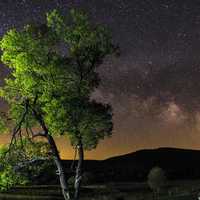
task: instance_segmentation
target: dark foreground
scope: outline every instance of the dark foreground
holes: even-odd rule
[[[111,183],[104,185],[94,185],[86,186],[82,188],[82,200],[153,200],[153,196],[152,192],[148,187],[146,183]],[[0,193],[0,200],[15,200],[19,199],[22,200],[46,200],[44,199],[53,200],[63,200],[61,192],[58,185],[44,185],[42,186],[35,186],[17,187],[12,189],[8,192]],[[159,200],[198,200],[198,194],[200,190],[200,181],[174,181],[169,183],[167,187],[163,190],[159,196]]]

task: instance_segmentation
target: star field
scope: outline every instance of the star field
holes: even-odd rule
[[[90,158],[99,152],[101,158],[116,154],[120,154],[143,148],[152,148],[160,146],[168,146],[188,148],[200,148],[200,80],[200,5],[200,1],[196,0],[191,1],[185,0],[103,0],[76,0],[72,1],[64,0],[9,0],[0,2],[0,37],[9,29],[15,27],[20,29],[24,24],[32,22],[42,23],[45,19],[45,13],[50,10],[56,8],[61,9],[63,14],[67,12],[69,8],[80,8],[87,11],[92,21],[96,23],[102,23],[109,27],[112,32],[115,43],[119,44],[121,51],[121,56],[118,58],[108,58],[104,64],[99,70],[100,75],[102,79],[102,85],[95,92],[93,96],[97,100],[111,103],[114,110],[114,133],[112,138],[102,143],[94,153],[88,154]],[[0,71],[2,79],[9,72],[2,66]]]

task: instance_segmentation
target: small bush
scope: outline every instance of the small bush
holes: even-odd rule
[[[95,182],[95,175],[93,173],[89,172],[84,172],[82,177],[82,181],[83,185],[87,185],[92,184]]]
[[[33,180],[37,178],[40,174],[44,173],[51,162],[51,160],[47,153],[48,153],[49,150],[47,145],[46,147],[46,143],[40,142],[32,142],[25,139],[22,141],[18,142],[8,151],[9,146],[4,146],[0,147],[0,161],[1,159],[0,168],[0,190],[4,191],[16,185],[24,185],[28,183],[32,183]],[[40,161],[41,158],[45,159],[38,163],[32,163],[32,161]]]
[[[148,184],[151,189],[155,192],[159,193],[162,188],[166,185],[167,178],[166,178],[164,170],[159,167],[155,167],[151,169],[148,175]]]
[[[82,180],[81,181],[83,185],[89,185],[94,183],[95,181],[95,175],[94,177],[93,173],[89,172],[84,172],[82,176]],[[74,176],[70,177],[68,180],[68,184],[71,186],[75,185],[74,184],[75,179]]]

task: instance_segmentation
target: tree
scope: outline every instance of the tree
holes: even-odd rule
[[[67,45],[69,54],[69,59],[72,66],[71,72],[72,70],[76,77],[73,90],[70,96],[62,96],[60,105],[64,107],[57,106],[56,110],[61,108],[60,112],[66,111],[66,115],[61,116],[53,115],[49,119],[52,126],[59,127],[64,134],[66,131],[70,138],[72,144],[78,152],[79,160],[76,170],[75,183],[74,185],[75,191],[74,199],[78,199],[82,175],[82,168],[84,157],[84,150],[90,150],[96,147],[99,140],[111,135],[112,127],[112,111],[110,106],[105,104],[95,102],[90,99],[91,94],[100,83],[100,79],[96,71],[97,67],[101,66],[102,63],[105,56],[114,52],[115,48],[112,43],[110,33],[103,27],[98,25],[94,26],[89,23],[87,16],[83,13],[79,13],[73,10],[72,9],[71,14],[73,23],[69,25],[66,24],[66,20],[56,11],[53,11],[48,17],[48,25],[53,28],[57,37],[62,39]],[[65,124],[57,124],[57,122],[65,122]]]
[[[156,193],[154,194],[158,194],[159,193],[161,188],[163,188],[166,184],[166,180],[167,180],[164,170],[159,167],[153,167],[150,171],[148,175],[148,184],[151,189]]]
[[[16,124],[13,133],[12,144],[16,136],[20,134],[22,128],[25,128],[27,135],[34,137],[41,136],[46,138],[49,144],[59,173],[61,186],[65,199],[70,199],[70,196],[66,179],[57,147],[52,136],[56,134],[67,134],[72,144],[78,152],[79,160],[76,170],[74,199],[78,199],[82,173],[82,166],[84,158],[84,150],[90,150],[96,147],[99,140],[111,135],[112,127],[112,111],[110,106],[100,103],[95,102],[90,99],[91,94],[99,84],[100,80],[96,70],[101,64],[106,56],[112,53],[117,49],[113,46],[110,34],[105,28],[99,25],[91,25],[87,16],[83,13],[72,10],[66,17],[62,16],[55,10],[47,14],[47,24],[41,25],[26,25],[22,31],[11,30],[5,35],[1,41],[2,57],[2,62],[11,69],[11,74],[6,80],[5,85],[1,90],[1,96],[6,100],[9,105],[9,111],[8,115],[12,118],[13,124]],[[34,132],[32,127],[40,127],[40,131]]]

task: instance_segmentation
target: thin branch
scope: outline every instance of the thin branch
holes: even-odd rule
[[[77,155],[77,149],[78,145],[75,146],[74,158],[72,163],[70,167],[71,171],[74,172],[75,172],[74,168],[75,164],[75,162]]]
[[[21,129],[22,125],[25,120],[26,114],[27,116],[29,106],[29,102],[27,98],[25,101],[25,108],[24,113],[23,113],[21,118],[19,122],[15,127],[13,130],[11,141],[9,147],[9,151],[12,146],[13,144],[13,140],[15,144],[17,134],[21,131]]]
[[[7,112],[5,112],[1,111],[0,114],[2,117],[6,119],[6,121],[11,121],[13,119],[9,117]]]
[[[23,162],[18,163],[18,165],[14,166],[14,170],[17,171],[26,167],[30,165],[38,163],[39,164],[42,162],[50,160],[49,158],[41,157],[37,157],[39,158],[30,159],[32,160],[27,160]]]
[[[28,128],[30,132],[32,137],[33,137],[34,133],[31,127]]]
[[[45,132],[37,132],[39,133],[34,134],[36,133],[33,133],[32,138],[39,137],[46,137],[46,136]]]

